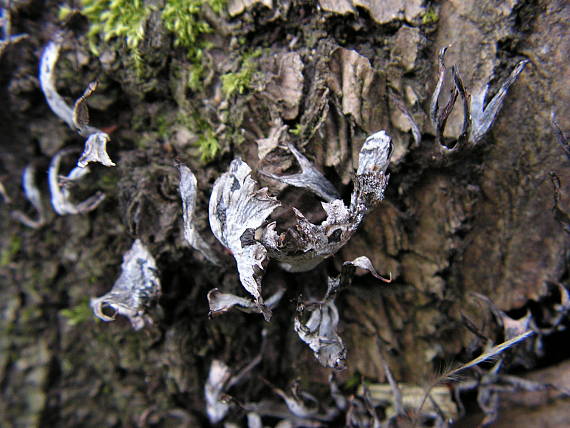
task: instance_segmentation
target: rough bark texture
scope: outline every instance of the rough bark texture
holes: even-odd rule
[[[472,293],[486,295],[499,309],[518,319],[530,311],[538,323],[549,324],[547,314],[562,298],[555,286],[569,287],[570,236],[564,229],[570,207],[570,162],[556,140],[550,113],[555,112],[561,130],[570,130],[570,5],[562,0],[463,1],[231,1],[219,16],[205,6],[201,16],[212,28],[202,61],[207,66],[198,89],[186,85],[193,65],[162,24],[158,7],[149,15],[140,49],[144,68],[138,76],[123,39],[111,39],[95,57],[87,47],[88,20],[78,14],[64,22],[57,19],[57,2],[11,1],[12,32],[29,34],[0,52],[0,181],[7,191],[0,207],[0,395],[0,426],[208,426],[203,389],[212,360],[221,360],[236,372],[259,354],[264,329],[268,340],[256,373],[229,392],[240,402],[255,402],[274,394],[262,378],[283,389],[298,378],[302,387],[319,397],[327,396],[329,370],[322,368],[292,330],[298,297],[322,298],[329,275],[335,275],[344,261],[367,255],[379,272],[393,275],[388,287],[368,275],[356,276],[351,287],[337,297],[341,335],[348,349],[347,368],[338,378],[347,394],[361,377],[375,383],[387,382],[378,342],[397,381],[418,385],[444,361],[467,361],[481,350],[483,340],[464,325],[466,317],[494,344],[504,339],[489,306]],[[223,251],[207,227],[207,205],[212,185],[237,155],[253,168],[276,174],[290,173],[297,167],[285,144],[294,143],[348,199],[359,150],[367,135],[385,128],[395,143],[386,198],[339,253],[308,273],[291,274],[270,263],[262,284],[267,297],[280,288],[287,289],[269,324],[258,315],[229,312],[209,321],[206,294],[214,288],[244,296],[230,255],[220,269],[184,244],[177,161],[187,163],[197,176],[199,191],[194,225],[222,255]],[[63,147],[81,148],[82,140],[50,111],[39,88],[37,69],[43,46],[62,28],[66,30],[64,48],[58,67],[58,91],[71,102],[82,94],[89,81],[99,80],[99,89],[89,100],[92,123],[112,135],[108,150],[117,167],[93,166],[91,174],[72,191],[80,197],[101,189],[108,197],[95,211],[84,215],[56,216],[50,209],[45,174],[36,174],[48,215],[47,225],[32,231],[12,218],[17,209],[34,215],[20,188],[21,173],[30,162],[45,172],[52,156]],[[522,58],[531,60],[511,90],[492,129],[481,143],[448,154],[436,143],[428,111],[438,72],[437,52],[450,44],[445,63],[457,65],[468,93],[476,93],[490,81],[490,97]],[[89,310],[88,299],[107,293],[118,276],[122,257],[138,237],[156,258],[163,292],[151,327],[135,333],[125,318],[109,323],[97,322]],[[561,363],[555,368],[567,373],[568,333],[558,331],[512,351],[513,369],[527,370]],[[568,410],[552,397],[530,402],[516,397],[504,420],[553,421],[553,427],[568,424]],[[315,222],[324,218],[318,201],[306,192],[257,175],[260,183]],[[244,88],[230,95],[222,90],[223,76],[244,69],[244,55],[258,48],[252,73]],[[207,128],[221,148],[215,158],[202,162],[196,147]],[[460,134],[463,116],[458,105],[448,120],[445,136],[451,140]],[[395,99],[404,103],[421,130],[422,142],[415,145],[410,123]],[[272,216],[286,227],[292,220],[291,210],[276,210]],[[227,419],[245,425],[244,412],[234,405]],[[501,421],[498,426],[526,425]]]

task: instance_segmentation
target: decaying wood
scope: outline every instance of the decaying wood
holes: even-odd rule
[[[136,70],[131,48],[123,37],[86,36],[93,23],[79,9],[61,21],[56,9],[23,0],[1,4],[0,69],[3,103],[0,109],[0,229],[0,325],[4,333],[0,344],[0,426],[198,426],[218,423],[230,426],[377,426],[389,423],[444,426],[450,418],[502,425],[567,425],[566,348],[570,307],[568,273],[570,163],[567,137],[570,127],[568,5],[560,0],[525,2],[320,0],[291,2],[232,0],[219,15],[213,2],[193,12],[187,28],[207,28],[192,47],[180,45],[153,1],[141,2],[149,11],[137,52],[142,60]],[[418,398],[443,362],[483,362],[460,370],[460,379],[434,387],[419,412]],[[390,140],[372,164],[358,158],[370,149],[368,138],[383,130]],[[387,287],[361,269],[371,265],[393,280]],[[351,281],[341,281],[346,261],[362,256],[369,262],[351,265]],[[230,96],[222,84],[234,78],[244,87]],[[343,283],[343,293],[326,292],[329,281]],[[217,148],[214,158],[200,161],[198,151]],[[60,177],[60,171],[78,161],[81,144],[86,146],[76,168]],[[98,316],[113,323],[97,322],[89,303],[91,298]],[[253,53],[253,71],[242,68]],[[203,69],[199,85],[187,85]],[[99,46],[97,56],[87,47],[91,41]],[[135,242],[146,249],[125,251]],[[112,134],[111,157],[105,152]],[[56,215],[47,210],[50,197]]]

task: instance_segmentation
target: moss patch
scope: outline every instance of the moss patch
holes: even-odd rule
[[[177,118],[177,122],[190,130],[198,136],[198,138],[194,144],[198,149],[199,155],[201,162],[206,163],[212,161],[218,154],[221,148],[217,137],[210,123],[196,113],[188,115],[180,113]]]
[[[260,49],[244,54],[240,70],[234,73],[228,73],[222,76],[221,77],[223,94],[228,98],[236,94],[242,94],[250,88],[252,80],[257,69],[254,59],[259,57],[262,54]]]
[[[21,238],[16,235],[12,235],[8,241],[6,246],[0,254],[0,267],[4,267],[11,263],[15,255],[20,251],[22,244]]]
[[[99,55],[99,46],[101,41],[108,42],[114,38],[124,39],[133,57],[137,71],[140,75],[143,64],[143,59],[139,47],[145,36],[145,26],[148,18],[152,12],[157,10],[156,6],[142,0],[81,0],[81,13],[87,17],[90,23],[88,34],[89,45],[91,50],[95,55]],[[227,0],[166,0],[162,9],[161,16],[164,27],[174,35],[174,45],[188,48],[188,56],[193,66],[193,73],[189,83],[192,88],[197,88],[203,72],[202,58],[204,49],[208,49],[208,45],[203,39],[203,35],[212,32],[211,26],[202,19],[202,10],[207,4],[216,13],[222,13]],[[60,9],[60,18],[65,17],[72,10],[63,5]]]
[[[140,70],[142,66],[142,57],[140,53],[139,46],[145,35],[144,31],[146,21],[150,14],[156,8],[150,5],[145,5],[144,0],[81,0],[81,13],[87,17],[90,22],[90,27],[87,35],[90,49],[95,55],[99,55],[99,38],[101,37],[104,42],[108,42],[114,38],[119,38],[124,39],[134,59],[136,68]]]
[[[437,23],[439,19],[438,15],[434,7],[429,7],[422,16],[421,20],[423,25],[431,25]]]
[[[70,308],[60,310],[60,315],[64,317],[67,321],[70,326],[74,326],[95,318],[94,317],[88,299],[84,299],[82,302]]]

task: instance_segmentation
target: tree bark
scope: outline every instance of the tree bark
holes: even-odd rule
[[[467,362],[485,347],[506,339],[497,314],[502,311],[515,321],[530,313],[540,329],[547,329],[560,314],[556,332],[541,334],[508,351],[504,372],[550,366],[568,359],[564,290],[568,288],[570,184],[570,163],[551,119],[553,112],[563,133],[570,128],[569,4],[556,0],[466,1],[429,2],[328,0],[280,2],[230,0],[220,16],[204,5],[200,16],[212,27],[202,61],[206,68],[199,88],[190,89],[187,84],[193,64],[161,22],[160,5],[149,16],[140,48],[144,69],[138,76],[123,39],[110,39],[96,56],[89,51],[86,33],[90,24],[80,13],[65,21],[57,20],[57,2],[12,1],[10,6],[12,34],[27,33],[27,38],[7,45],[1,54],[0,180],[6,191],[0,210],[1,393],[0,418],[3,426],[208,426],[203,390],[212,360],[222,360],[236,373],[259,354],[264,330],[267,338],[260,365],[249,378],[228,392],[241,404],[279,398],[262,379],[284,390],[295,379],[320,400],[327,400],[330,369],[323,369],[292,329],[298,300],[323,297],[328,277],[337,275],[344,261],[367,255],[379,272],[393,277],[389,286],[361,272],[335,301],[340,313],[340,334],[348,349],[347,368],[337,376],[347,394],[361,378],[374,383],[387,383],[383,357],[397,381],[421,386],[446,361]],[[317,223],[325,217],[318,198],[265,177],[258,170],[285,175],[297,167],[285,144],[292,143],[349,199],[360,148],[368,135],[383,129],[391,135],[394,145],[386,198],[342,250],[310,272],[292,275],[271,262],[263,279],[263,295],[287,289],[269,324],[259,316],[234,312],[209,320],[206,294],[213,288],[245,296],[232,259],[217,269],[184,243],[177,162],[188,164],[198,178],[197,227],[220,253],[224,252],[209,231],[207,213],[211,186],[237,155],[247,162],[260,184]],[[111,134],[108,150],[117,167],[93,166],[91,174],[72,191],[79,196],[103,190],[107,199],[92,213],[59,217],[50,210],[45,173],[51,157],[63,147],[81,148],[82,142],[47,106],[37,80],[40,52],[58,29],[65,29],[64,48],[57,66],[58,90],[68,101],[81,95],[89,82],[99,80],[99,89],[89,101],[93,122]],[[438,75],[438,50],[448,45],[447,68],[456,65],[471,98],[489,84],[488,102],[520,60],[530,61],[508,93],[502,109],[484,141],[450,150],[439,144],[428,113]],[[109,324],[96,321],[89,310],[89,299],[107,293],[119,274],[122,256],[138,237],[156,258],[163,288],[152,326],[136,333],[122,317]],[[14,220],[12,213],[18,210],[34,215],[20,187],[22,170],[34,163],[48,219],[44,226],[34,231]],[[222,89],[223,76],[243,70],[246,56],[257,50],[254,70],[245,88],[229,96]],[[459,100],[445,127],[444,141],[457,141],[461,132],[463,113]],[[203,162],[197,148],[198,140],[210,130],[220,148],[214,159]],[[562,408],[541,403],[546,411],[532,411],[536,420],[568,418]],[[244,411],[234,404],[226,420],[245,425]],[[284,227],[292,224],[292,210],[281,210],[272,216]],[[401,108],[402,103],[418,126],[422,142],[415,142],[411,122]],[[451,88],[442,90],[443,106]]]

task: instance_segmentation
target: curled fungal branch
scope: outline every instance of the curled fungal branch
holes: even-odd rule
[[[211,364],[209,374],[205,386],[205,390],[206,408],[209,420],[213,425],[223,420],[230,408],[230,404],[226,398],[228,398],[227,393],[231,388],[239,384],[250,375],[253,369],[261,363],[266,343],[267,332],[263,329],[262,334],[262,342],[259,352],[247,365],[235,373],[222,361],[214,359]]]
[[[222,400],[222,398],[227,388],[227,384],[232,375],[230,368],[222,361],[214,359],[212,362],[207,380],[205,386],[205,394],[207,414],[210,421],[213,424],[217,423],[223,420],[230,408],[230,405],[226,402]]]
[[[28,200],[38,213],[37,219],[33,219],[20,211],[15,211],[12,213],[12,217],[28,227],[35,229],[41,228],[46,222],[46,217],[44,208],[41,199],[40,191],[36,184],[35,179],[36,168],[32,163],[24,169],[22,180],[22,185],[25,195]]]
[[[2,33],[0,36],[0,54],[1,56],[8,45],[13,44],[28,37],[28,34],[22,34],[12,35],[11,32],[12,25],[11,21],[10,6],[9,2],[7,8],[0,7],[0,26],[2,29]]]
[[[55,67],[58,59],[61,48],[61,36],[57,35],[55,40],[48,43],[43,52],[40,63],[40,84],[49,106],[54,113],[67,124],[70,128],[74,128],[73,119],[73,110],[57,92],[56,87]]]
[[[440,49],[438,55],[438,63],[439,67],[438,74],[438,80],[431,99],[430,106],[430,119],[434,128],[437,132],[437,129],[440,125],[441,120],[438,118],[439,112],[439,98],[443,85],[445,78],[446,68],[444,58],[445,60],[445,54],[449,46],[447,46]],[[445,118],[445,121],[447,118],[448,114]]]
[[[105,199],[105,195],[101,192],[97,192],[92,196],[85,200],[77,204],[73,203],[71,199],[70,187],[72,183],[85,175],[89,172],[89,168],[76,168],[66,177],[59,177],[59,171],[62,157],[76,151],[72,149],[65,149],[58,152],[52,159],[49,167],[48,176],[49,185],[51,196],[51,202],[55,212],[60,215],[67,215],[82,214],[93,210]]]
[[[179,189],[183,206],[183,220],[184,236],[188,244],[200,252],[207,260],[216,265],[222,265],[218,256],[212,248],[202,237],[196,229],[193,223],[196,205],[197,191],[197,181],[195,176],[191,170],[187,166],[180,164],[178,167],[180,174],[180,182]]]
[[[111,321],[115,319],[116,313],[128,317],[134,329],[138,330],[153,322],[147,313],[148,309],[156,302],[161,292],[161,287],[154,258],[138,238],[133,244],[132,248],[124,254],[121,269],[121,273],[110,292],[100,297],[91,300],[91,306],[96,316],[104,321]],[[111,308],[116,312],[111,316],[106,315],[102,310],[106,307]]]
[[[298,209],[292,208],[298,222],[281,235],[276,232],[276,222],[271,223],[263,231],[261,241],[271,256],[281,262],[283,267],[288,271],[295,272],[310,270],[326,258],[332,255],[345,245],[357,229],[367,213],[378,205],[383,198],[389,177],[386,173],[392,152],[392,144],[391,139],[384,131],[380,131],[367,138],[359,154],[359,161],[350,206],[347,207],[340,198],[328,203],[321,203],[328,217],[319,225],[311,224]]]
[[[215,181],[209,205],[209,217],[212,230],[217,239],[227,248],[231,250],[236,261],[240,279],[243,286],[255,299],[256,303],[267,321],[271,318],[271,311],[263,303],[263,299],[261,295],[261,281],[264,268],[267,261],[267,249],[255,239],[257,229],[261,227],[267,218],[280,204],[275,198],[269,196],[266,188],[257,190],[257,183],[251,176],[251,168],[240,159],[235,159],[231,163],[228,171]]]
[[[555,112],[551,112],[551,123],[558,143],[566,155],[569,161],[570,159],[570,144],[567,138],[564,133],[561,129],[556,118]]]
[[[502,107],[505,98],[511,86],[515,83],[529,61],[524,59],[517,64],[507,79],[503,82],[495,96],[484,106],[485,99],[489,86],[488,82],[480,92],[471,95],[470,112],[472,118],[473,124],[469,137],[470,142],[475,143],[479,142],[485,135],[493,124]]]
[[[448,46],[439,50],[438,61],[439,65],[438,80],[431,99],[430,108],[430,118],[436,134],[436,140],[442,144],[443,134],[447,120],[453,109],[458,96],[462,99],[464,120],[459,142],[467,141],[472,144],[478,144],[488,132],[501,109],[505,98],[511,86],[515,83],[529,60],[519,61],[509,76],[501,85],[495,96],[485,105],[485,100],[490,83],[485,84],[480,91],[473,91],[469,100],[456,66],[452,67],[453,88],[447,104],[440,111],[439,102],[440,93],[445,80],[447,69],[445,65],[445,56]]]
[[[292,144],[288,144],[288,148],[295,157],[301,168],[302,172],[286,176],[280,176],[259,170],[259,173],[273,179],[295,187],[305,188],[312,192],[326,201],[330,202],[341,197],[338,192],[334,187],[315,167],[310,161],[295,148]]]
[[[228,293],[223,293],[216,288],[209,291],[207,296],[209,304],[209,317],[212,318],[228,311],[235,307],[235,308],[247,313],[262,313],[261,308],[256,303],[249,299],[238,296]],[[265,304],[269,309],[273,309],[277,305],[284,294],[285,289],[279,289],[277,292],[266,300]]]
[[[296,332],[301,340],[309,346],[317,359],[322,366],[341,370],[345,368],[346,353],[346,349],[342,338],[338,335],[337,331],[339,320],[339,314],[334,301],[334,293],[329,293],[330,287],[323,301],[316,303],[300,306],[298,309],[299,315],[295,318],[294,327]],[[309,317],[305,322],[301,321],[301,316],[306,312],[310,313]]]
[[[75,103],[73,108],[69,106],[57,91],[55,69],[61,48],[62,36],[58,35],[46,47],[43,52],[40,63],[40,72],[39,76],[41,88],[52,111],[66,123],[71,128],[87,139],[85,145],[83,152],[78,161],[77,166],[83,168],[90,162],[98,162],[106,166],[115,166],[106,152],[106,146],[110,138],[106,133],[96,128],[89,126],[89,118],[86,101],[93,93],[97,87],[97,82],[90,83],[84,93]]]
[[[289,394],[283,390],[272,385],[271,386],[274,392],[282,398],[290,412],[297,417],[304,419],[309,419],[318,418],[323,419],[323,417],[318,415],[319,406],[316,398],[310,394],[301,391],[298,382],[295,382],[292,386]]]
[[[411,129],[414,140],[414,144],[418,147],[421,142],[422,137],[421,135],[421,131],[418,125],[413,116],[407,107],[403,99],[392,89],[389,93],[391,98],[395,105],[406,118],[410,124]]]
[[[337,332],[339,320],[339,314],[334,301],[339,290],[350,284],[356,268],[362,268],[368,271],[377,278],[390,282],[378,274],[367,257],[362,256],[344,263],[339,277],[328,279],[327,291],[322,301],[301,304],[297,309],[298,313],[294,323],[294,327],[300,339],[308,345],[314,353],[315,357],[323,367],[345,369],[346,349],[342,339]],[[305,322],[300,319],[308,312],[309,316]]]

